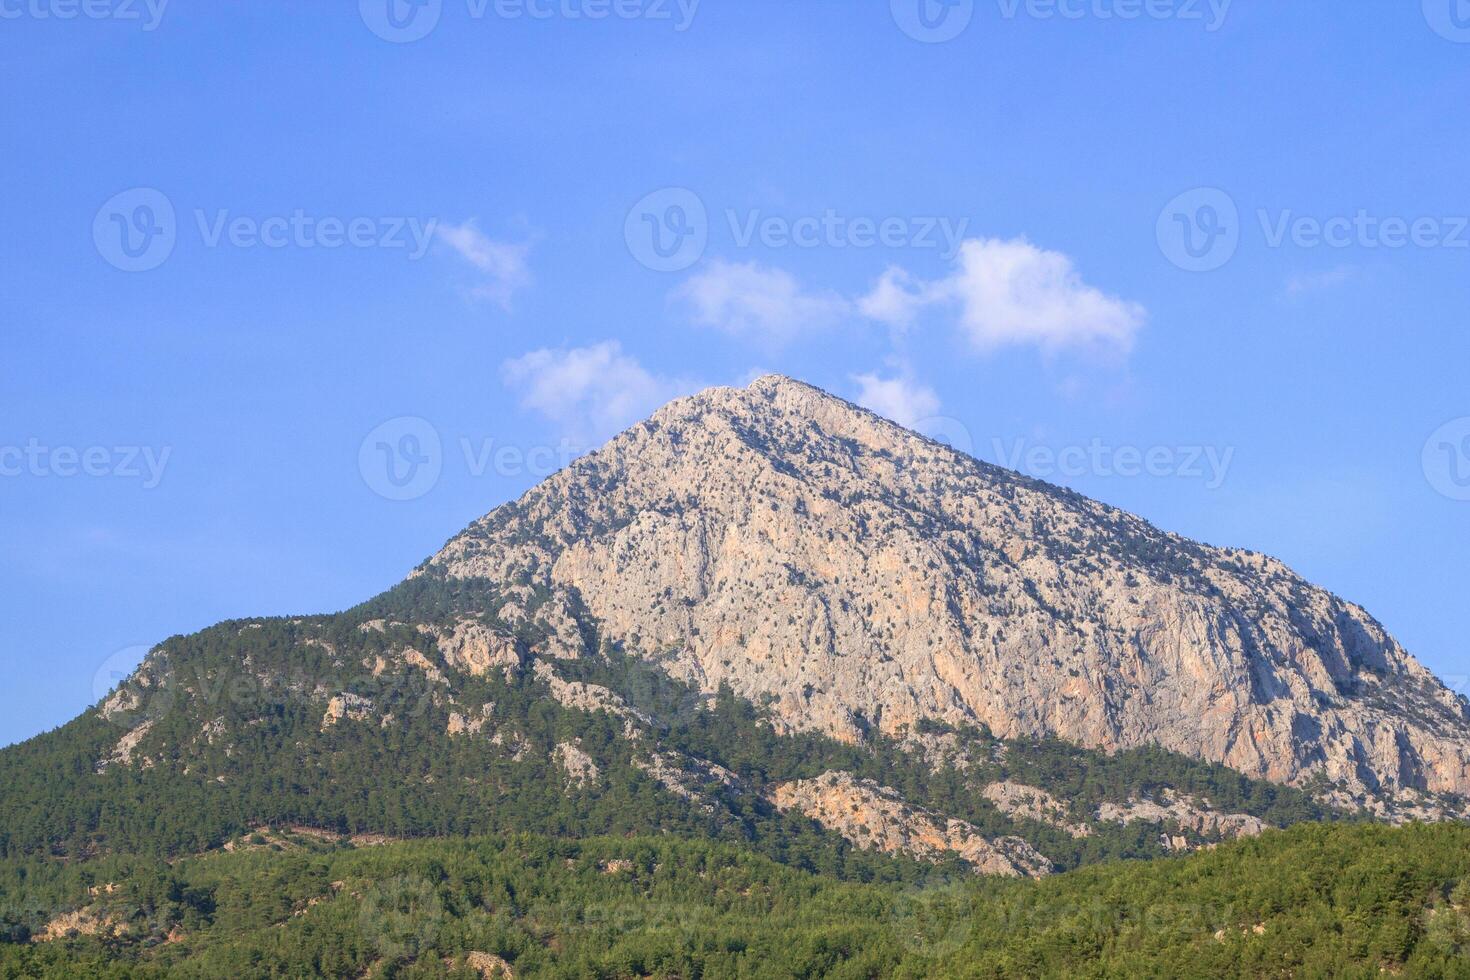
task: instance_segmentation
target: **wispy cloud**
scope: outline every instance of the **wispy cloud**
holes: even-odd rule
[[[875,373],[853,375],[852,379],[859,387],[858,404],[903,426],[913,428],[916,423],[938,414],[941,401],[933,389],[919,383],[905,374],[883,379]]]
[[[494,241],[476,228],[473,219],[458,225],[440,224],[436,233],[448,246],[477,271],[480,280],[468,290],[474,298],[494,302],[509,311],[514,293],[530,284],[531,277],[527,261],[529,244]]]
[[[1084,283],[1068,255],[1036,247],[1024,238],[1008,240],[972,238],[963,244],[953,273],[938,280],[919,280],[898,267],[890,267],[857,306],[865,316],[898,329],[909,329],[928,308],[950,309],[956,312],[958,325],[976,350],[987,353],[1006,346],[1031,345],[1051,353],[1070,348],[1105,348],[1127,352],[1148,314],[1140,304],[1119,299]]]
[[[851,312],[852,303],[835,293],[824,291],[807,291],[790,273],[753,262],[740,264],[717,260],[676,289],[672,298],[687,308],[692,322],[770,347],[780,347],[802,335],[831,327]]]
[[[645,369],[635,358],[623,352],[620,343],[611,340],[587,347],[536,350],[502,364],[502,375],[507,385],[519,394],[520,406],[539,413],[558,425],[564,437],[585,447],[598,444],[645,416],[670,399],[695,391],[700,386],[690,381],[657,375]]]

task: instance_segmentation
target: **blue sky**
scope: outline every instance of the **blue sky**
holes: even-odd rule
[[[339,610],[388,587],[468,522],[674,394],[771,370],[796,375],[945,438],[1207,541],[1268,551],[1375,614],[1420,658],[1462,690],[1470,670],[1463,620],[1470,579],[1470,244],[1465,107],[1470,90],[1470,11],[1462,0],[1363,5],[1190,0],[916,1],[439,0],[318,4],[0,0],[0,341],[0,667],[0,744],[24,738],[72,718],[158,640],[230,617]]]

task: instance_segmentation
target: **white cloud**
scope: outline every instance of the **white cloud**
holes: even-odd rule
[[[493,301],[508,311],[514,292],[530,284],[531,278],[527,263],[528,245],[500,242],[490,239],[476,228],[473,219],[458,226],[440,223],[437,230],[438,236],[481,275],[483,280],[469,290],[473,298]]]
[[[717,260],[675,290],[673,298],[689,306],[691,320],[697,325],[718,329],[735,336],[778,346],[806,333],[827,328],[849,313],[852,305],[839,295],[829,292],[806,292],[790,273],[753,262],[740,264]]]
[[[599,443],[646,416],[670,399],[697,389],[696,384],[659,376],[648,371],[633,357],[624,353],[618,341],[606,341],[589,347],[536,350],[502,364],[502,375],[507,385],[519,393],[521,407],[540,413],[557,424],[566,438],[584,445]]]
[[[1320,273],[1295,275],[1289,278],[1286,285],[1286,290],[1289,295],[1296,296],[1305,293],[1334,288],[1350,281],[1356,276],[1356,269],[1346,266],[1342,266]]]
[[[937,415],[940,407],[940,400],[932,388],[920,384],[905,376],[883,379],[873,373],[853,375],[852,379],[859,387],[858,404],[901,425],[911,428],[919,422]]]
[[[896,328],[910,327],[924,308],[939,306],[957,309],[959,325],[974,347],[985,353],[1005,346],[1032,345],[1052,353],[1070,347],[1107,347],[1127,352],[1146,318],[1146,310],[1139,304],[1112,297],[1084,283],[1067,255],[1038,248],[1022,237],[1014,240],[970,239],[962,245],[955,271],[947,278],[921,282],[897,267],[888,269],[870,293],[858,303],[861,313]]]
[[[903,269],[892,265],[883,274],[871,292],[858,301],[858,309],[864,316],[900,329],[911,327],[919,310],[925,301],[922,295],[916,290],[913,277]]]

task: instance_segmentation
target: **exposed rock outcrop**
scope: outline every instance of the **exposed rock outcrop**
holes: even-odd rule
[[[549,662],[538,660],[535,664],[534,671],[536,678],[548,684],[553,698],[565,707],[587,712],[603,711],[623,719],[625,735],[630,738],[638,737],[638,725],[653,725],[652,718],[628,705],[621,696],[603,686],[578,682],[569,682],[561,678]]]
[[[860,847],[936,861],[951,854],[962,858],[980,873],[1012,877],[1039,877],[1052,873],[1052,863],[1019,837],[1007,837],[987,841],[974,826],[962,820],[948,819],[905,802],[896,791],[845,772],[828,772],[817,778],[779,784],[771,795],[772,801],[783,810],[795,809]]]
[[[58,915],[46,923],[45,927],[31,937],[31,942],[40,943],[57,941],[78,936],[89,936],[123,934],[130,932],[129,924],[116,921],[109,915],[92,906]]]
[[[336,725],[344,719],[359,721],[367,720],[372,715],[374,707],[372,700],[349,692],[334,695],[329,701],[321,725],[323,731]]]
[[[482,733],[485,727],[490,723],[494,708],[494,703],[486,703],[477,710],[465,715],[455,710],[450,712],[446,733],[451,736],[460,735],[476,735]]]
[[[135,751],[140,743],[154,727],[155,722],[150,719],[141,722],[121,737],[108,757],[98,761],[97,771],[101,772],[113,765],[133,765]],[[145,767],[152,764],[148,759],[141,760]]]
[[[713,811],[714,806],[705,801],[706,791],[711,786],[742,793],[745,787],[733,772],[715,763],[674,752],[654,752],[646,759],[635,759],[634,764],[676,796],[700,803],[705,811]]]
[[[515,980],[516,975],[510,964],[501,957],[489,953],[476,951],[468,953],[465,959],[465,966],[470,969],[476,971],[483,980]]]
[[[1014,818],[1030,819],[1057,827],[1078,838],[1091,836],[1092,830],[1088,825],[1070,820],[1066,805],[1042,789],[1008,781],[989,784],[983,791],[984,797],[990,800],[1004,813]]]
[[[493,630],[479,622],[467,619],[459,622],[451,629],[425,627],[436,639],[440,650],[449,666],[474,676],[486,676],[496,669],[514,671],[522,664],[522,654],[514,637]]]
[[[1147,800],[1130,800],[1127,805],[1104,803],[1098,808],[1097,815],[1100,820],[1126,824],[1137,821],[1177,825],[1210,840],[1231,839],[1258,835],[1266,829],[1266,824],[1258,818],[1247,814],[1222,813],[1214,810],[1204,803],[1187,796],[1182,796],[1171,790],[1165,790],[1161,795],[1162,802]]]
[[[569,742],[557,744],[553,751],[553,761],[565,772],[567,786],[581,788],[593,783],[600,778],[601,772],[593,759],[576,744]]]

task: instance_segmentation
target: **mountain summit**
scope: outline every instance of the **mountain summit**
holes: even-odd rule
[[[925,719],[948,724],[982,724],[1002,738],[1055,737],[1106,752],[1152,744],[1280,784],[1334,784],[1349,795],[1470,794],[1470,716],[1465,705],[1363,610],[1311,585],[1271,557],[1190,542],[1124,512],[966,456],[805,383],[768,375],[743,388],[716,388],[678,400],[455,537],[414,575],[506,584],[499,615],[512,627],[525,614],[516,601],[535,587],[550,591],[533,616],[554,658],[591,654],[575,624],[585,608],[602,637],[707,692],[724,686],[769,708],[778,724],[858,743],[874,732],[899,735]]]

